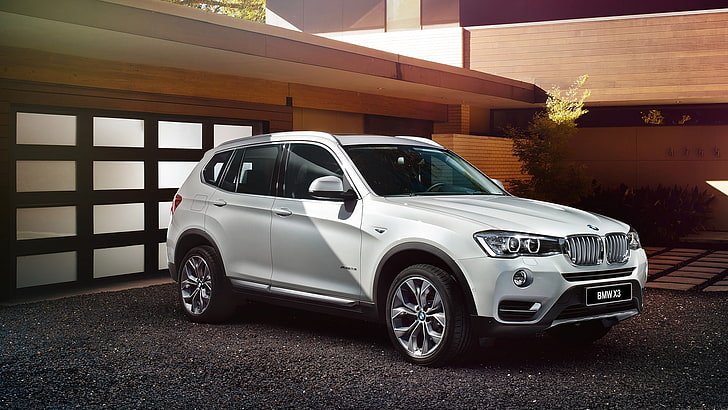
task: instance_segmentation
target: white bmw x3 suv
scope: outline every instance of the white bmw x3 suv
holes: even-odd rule
[[[338,136],[317,132],[288,132],[237,139],[208,151],[175,195],[167,240],[170,274],[179,285],[180,305],[192,321],[217,322],[227,319],[241,299],[287,304],[301,308],[360,317],[385,323],[394,347],[413,363],[438,366],[464,354],[474,339],[545,332],[568,344],[586,344],[603,336],[615,324],[640,313],[648,263],[636,232],[619,221],[564,206],[514,197],[463,159],[430,140],[410,137]]]

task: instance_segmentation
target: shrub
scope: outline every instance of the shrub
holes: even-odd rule
[[[528,180],[508,180],[510,189],[515,195],[571,205],[591,192],[591,185],[588,178],[584,176],[584,168],[567,163],[565,158],[569,142],[576,133],[576,120],[588,111],[584,107],[584,102],[590,95],[590,91],[581,89],[589,76],[580,76],[565,92],[554,86],[548,93],[545,110],[534,115],[527,129],[522,129],[511,127],[505,130],[506,135],[513,139],[513,153],[521,160],[522,172],[530,176]]]
[[[671,187],[665,187],[659,184],[656,188],[648,187],[643,187],[636,189],[630,189],[625,184],[617,188],[595,188],[593,194],[579,202],[577,206],[583,209],[609,216],[628,223],[637,230],[645,243],[654,244],[672,244],[678,242],[681,237],[700,229],[704,229],[704,225],[710,217],[710,204],[714,198],[707,190],[700,191],[697,186],[692,188],[675,186]]]

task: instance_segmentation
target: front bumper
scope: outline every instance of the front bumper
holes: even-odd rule
[[[562,324],[592,320],[604,320],[615,323],[641,313],[643,291],[647,278],[647,257],[642,249],[632,252],[629,260],[623,264],[588,266],[574,266],[562,255],[539,258],[496,259],[488,257],[468,259],[459,261],[470,284],[477,311],[472,318],[483,336],[536,333]],[[593,306],[586,306],[586,287],[617,284],[631,284],[631,300]],[[527,287],[518,287],[513,282],[513,274],[518,270],[526,270],[533,280]]]
[[[638,281],[632,280],[627,282],[614,282],[618,283],[630,283],[632,287],[632,300],[603,305],[587,306],[585,300],[585,291],[586,285],[578,285],[567,290],[538,321],[525,323],[502,322],[491,317],[473,316],[472,320],[477,333],[481,337],[502,337],[533,334],[544,331],[556,326],[569,323],[600,320],[609,326],[637,315],[643,310],[643,292],[642,287]]]

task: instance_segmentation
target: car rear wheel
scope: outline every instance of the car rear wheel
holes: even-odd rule
[[[386,308],[388,333],[396,349],[411,362],[419,365],[436,366],[444,365],[466,352],[470,345],[470,324],[460,289],[453,277],[443,270],[434,266],[422,264],[410,266],[397,275],[389,289]]]
[[[181,265],[179,288],[180,302],[185,313],[189,319],[196,322],[211,323],[221,322],[229,318],[233,312],[235,307],[232,301],[232,295],[229,282],[225,276],[218,256],[214,248],[207,246],[199,246],[190,250],[183,259]]]

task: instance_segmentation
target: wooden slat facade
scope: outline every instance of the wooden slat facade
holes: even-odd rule
[[[616,18],[584,21],[481,27],[469,28],[470,68],[481,71],[534,83],[545,90],[557,85],[564,88],[580,75],[587,73],[590,77],[587,87],[592,90],[591,102],[635,104],[648,102],[652,104],[701,103],[728,101],[728,11],[711,12],[636,18]]]

